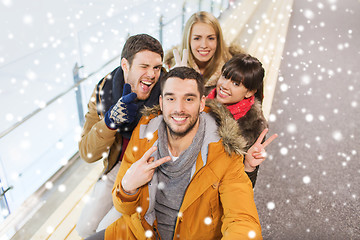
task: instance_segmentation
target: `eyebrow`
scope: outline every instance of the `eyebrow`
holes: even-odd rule
[[[186,93],[185,96],[187,97],[191,96],[192,97],[197,97],[198,95],[194,93]],[[163,96],[172,96],[176,94],[171,92],[167,92],[163,94],[165,95]]]
[[[151,65],[149,64],[141,63],[138,65],[143,66],[149,67]],[[159,65],[153,66],[156,67],[162,67],[162,64],[157,64]]]
[[[207,35],[207,37],[211,37],[212,36],[216,37],[216,34],[209,34],[211,35]],[[202,37],[202,35],[194,34],[193,35],[193,36]]]

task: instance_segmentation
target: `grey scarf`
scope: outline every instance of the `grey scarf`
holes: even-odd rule
[[[203,143],[205,132],[205,124],[204,118],[200,113],[199,120],[199,128],[190,146],[185,151],[181,153],[179,157],[175,162],[171,161],[163,164],[157,168],[158,180],[159,184],[156,194],[155,210],[158,223],[158,227],[161,238],[165,240],[172,239],[174,233],[176,221],[188,184],[189,185],[191,174],[191,169],[195,164],[197,157],[200,152]],[[160,125],[158,131],[158,151],[157,153],[159,158],[169,156],[167,132],[164,120]]]

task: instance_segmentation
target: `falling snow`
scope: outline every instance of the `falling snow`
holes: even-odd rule
[[[268,118],[270,131],[279,134],[279,138],[266,150],[270,155],[260,168],[255,190],[255,199],[264,206],[259,212],[266,238],[282,239],[291,236],[325,239],[333,238],[344,239],[356,238],[359,234],[356,224],[360,217],[353,211],[360,211],[359,206],[354,200],[358,198],[360,188],[356,180],[360,175],[360,168],[356,149],[360,144],[358,122],[360,117],[358,109],[360,94],[359,84],[360,72],[353,62],[359,62],[359,49],[355,47],[359,41],[359,31],[355,29],[356,24],[352,19],[359,18],[360,10],[358,3],[347,1],[326,0],[322,1],[306,0],[297,3],[298,8],[292,13],[294,17],[290,23],[288,32],[291,41],[286,42],[272,107]],[[333,226],[341,226],[347,230],[339,234]],[[285,226],[285,235],[274,230]],[[331,233],[327,236],[322,229],[329,229]],[[338,212],[336,220],[332,214]]]
[[[204,219],[204,223],[207,225],[210,225],[212,222],[212,218],[211,217],[207,217]]]
[[[159,182],[157,187],[158,187],[159,190],[163,190],[165,187],[166,186],[164,182]]]
[[[305,184],[309,184],[311,182],[311,178],[309,176],[305,176],[303,177],[303,181]]]
[[[249,230],[248,236],[251,240],[252,239],[256,237],[256,232],[252,230],[250,232]]]
[[[150,230],[146,230],[145,233],[145,237],[150,238],[153,236],[153,232]]]
[[[267,207],[270,211],[271,210],[275,209],[275,203],[273,202],[269,202],[267,203]]]
[[[296,229],[305,238],[321,230],[309,225],[307,220],[311,216],[319,222],[327,223],[324,228],[335,234],[333,226],[340,225],[328,212],[327,207],[332,208],[344,222],[345,226],[350,226],[359,219],[349,213],[350,206],[354,206],[360,194],[357,182],[360,172],[358,161],[359,132],[358,128],[359,114],[359,70],[356,64],[360,58],[347,57],[354,52],[358,54],[359,31],[357,25],[345,26],[347,19],[359,19],[359,7],[347,7],[343,1],[331,0],[316,1],[309,0],[301,2],[304,7],[293,10],[289,28],[292,46],[284,49],[281,72],[278,77],[272,108],[268,118],[270,131],[268,136],[276,132],[280,137],[266,149],[269,155],[260,168],[254,198],[263,204],[257,204],[264,234],[281,228],[274,222],[275,214],[286,213],[288,223],[282,226],[285,230]],[[37,166],[32,167],[34,159],[43,157],[42,165],[55,163],[59,166],[66,166],[70,157],[64,154],[69,148],[75,152],[83,130],[78,123],[74,91],[52,105],[47,104],[50,99],[73,84],[72,69],[75,61],[84,66],[81,70],[84,77],[115,56],[129,34],[136,30],[142,32],[152,29],[158,35],[159,16],[182,8],[180,3],[159,1],[147,3],[143,9],[138,9],[138,5],[146,3],[136,1],[132,4],[120,4],[116,2],[108,4],[91,2],[79,7],[50,7],[40,14],[24,10],[32,7],[18,8],[16,0],[2,0],[0,4],[5,9],[4,14],[17,7],[16,20],[2,18],[11,28],[4,30],[0,47],[0,66],[7,66],[2,73],[11,72],[6,78],[7,85],[0,89],[3,113],[1,121],[4,130],[37,109],[43,109],[44,115],[35,120],[42,126],[31,128],[32,121],[17,130],[21,132],[18,138],[4,140],[1,144],[1,160],[11,159],[11,165],[22,167],[8,172],[9,178],[16,183],[30,175],[29,170],[40,177],[45,171]],[[180,39],[174,23],[164,29],[164,47],[168,48],[176,43],[172,39]],[[105,73],[101,73],[83,85],[83,105],[84,109],[94,86]],[[253,25],[246,23],[244,32],[253,37],[263,24],[258,20]],[[49,181],[44,184],[47,190],[53,189],[65,195],[68,187],[63,184],[58,186]],[[186,12],[190,13],[199,6],[186,5]],[[260,16],[269,25],[273,24],[268,15]],[[267,55],[262,60],[264,64],[273,63]],[[55,151],[56,159],[46,151],[50,147]],[[16,147],[10,147],[6,144],[10,140],[16,142]],[[206,225],[212,224],[212,219],[208,217],[203,220]],[[248,238],[256,238],[255,231],[249,231]],[[50,234],[55,228],[49,225],[45,231]],[[257,43],[265,43],[267,38],[258,38]],[[157,189],[163,189],[166,185],[160,181]],[[154,234],[147,230],[144,235],[149,238]],[[252,39],[248,36],[243,43],[250,44]],[[6,209],[1,211],[3,217],[10,213]],[[42,141],[42,130],[49,137]],[[145,137],[150,140],[155,136],[150,133]],[[229,33],[238,34],[234,26]],[[276,40],[283,43],[286,38],[280,37]],[[349,235],[355,229],[345,228]],[[277,20],[284,19],[285,15],[279,14]],[[44,31],[37,31],[37,26],[42,26]],[[105,158],[109,155],[105,151],[101,156]],[[142,212],[142,207],[137,207],[136,212]],[[148,20],[148,24],[142,24],[144,19]],[[139,151],[135,145],[132,150]],[[92,152],[86,156],[92,158]],[[232,19],[239,18],[233,14]],[[262,47],[259,51],[267,50]],[[98,111],[104,110],[99,106]]]

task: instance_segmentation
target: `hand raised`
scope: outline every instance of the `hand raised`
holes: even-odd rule
[[[262,132],[256,141],[248,150],[245,156],[245,160],[244,163],[245,167],[245,171],[250,172],[254,171],[256,167],[257,166],[261,164],[266,158],[266,154],[265,147],[269,145],[274,139],[278,137],[277,133],[273,135],[269,138],[263,143],[261,143],[263,140],[265,136],[268,131],[268,129],[267,128],[262,131]]]
[[[158,148],[153,146],[143,155],[141,159],[132,164],[125,174],[122,180],[121,184],[124,191],[131,194],[135,193],[138,188],[149,182],[152,178],[156,168],[162,164],[171,160],[171,157],[169,156],[154,161],[154,157],[150,157],[156,150]]]
[[[123,88],[122,101],[123,103],[127,104],[131,103],[136,99],[137,95],[136,93],[131,91],[131,85],[129,83],[125,83]]]
[[[173,53],[175,61],[175,66],[172,68],[178,67],[187,66],[188,56],[188,50],[186,49],[183,50],[183,58],[181,59],[178,49],[175,48],[173,51]]]
[[[138,108],[134,101],[136,100],[137,94],[133,92],[131,92],[131,88],[130,84],[126,83],[124,86],[122,97],[120,98],[116,104],[111,107],[105,115],[105,121],[106,125],[112,129],[114,129],[119,128],[122,124],[126,123],[130,123],[134,121],[136,117]]]

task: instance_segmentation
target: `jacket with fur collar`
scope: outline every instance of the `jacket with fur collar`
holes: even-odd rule
[[[250,231],[254,233],[254,239],[261,239],[261,228],[257,213],[250,181],[244,171],[243,156],[236,154],[228,154],[217,131],[218,127],[214,118],[208,113],[202,113],[206,122],[204,142],[191,171],[192,177],[188,185],[180,207],[179,214],[176,220],[173,239],[247,239]],[[112,194],[115,208],[123,215],[105,230],[105,239],[157,239],[159,233],[157,229],[156,213],[154,213],[154,207],[158,185],[157,173],[155,172],[150,181],[137,189],[136,193],[130,195],[123,191],[121,183],[125,174],[133,164],[143,157],[145,152],[159,141],[158,128],[163,118],[158,108],[145,109],[144,115],[135,129],[126,151],[115,182]],[[211,224],[204,224],[204,219],[211,217]],[[228,141],[229,147],[234,147]],[[152,236],[147,238],[147,234]]]
[[[228,109],[222,104],[213,99],[207,99],[206,105],[211,113],[215,118],[219,125],[220,126],[227,126],[225,127],[219,127],[219,134],[224,140],[224,147],[228,150],[234,152],[243,154],[247,152],[250,147],[254,144],[261,133],[264,129],[268,127],[267,122],[262,112],[261,103],[256,99],[250,110],[246,114],[246,115],[237,120],[235,120]],[[250,179],[254,187],[256,182],[257,174],[259,166],[252,172],[246,172]]]
[[[218,133],[222,140],[225,151],[230,155],[234,153],[244,155],[253,144],[262,131],[267,127],[267,123],[261,111],[261,104],[256,100],[252,107],[246,115],[237,121],[233,118],[229,110],[222,104],[215,100],[207,99],[206,104],[205,112],[209,112],[215,119],[218,125]],[[143,116],[156,115],[160,114],[161,110],[159,104],[151,108],[145,108],[142,112]],[[252,172],[246,172],[252,183],[253,187],[255,186],[257,175],[258,167]]]

